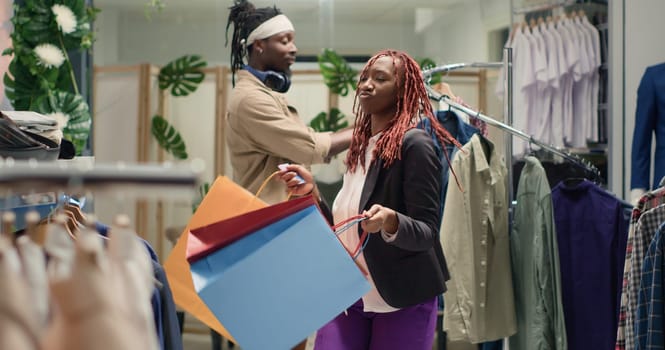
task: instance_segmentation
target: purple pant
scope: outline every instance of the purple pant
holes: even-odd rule
[[[387,350],[394,349],[405,350],[431,350],[436,326],[437,297],[423,303],[388,313],[363,312],[362,299],[348,308],[347,313],[343,313],[317,331],[316,340],[314,350]]]

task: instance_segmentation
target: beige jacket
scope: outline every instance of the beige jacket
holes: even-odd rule
[[[237,72],[236,84],[229,99],[226,128],[226,140],[230,155],[234,181],[255,194],[263,181],[276,171],[279,164],[286,163],[309,165],[323,162],[329,151],[331,143],[330,133],[317,133],[305,125],[299,117],[295,108],[289,106],[283,94],[273,92],[249,72],[241,70]],[[270,204],[278,203],[286,199],[287,195],[284,184],[277,180],[272,180],[260,194],[260,198]]]
[[[516,324],[509,243],[506,168],[502,159],[492,146],[489,162],[485,157],[479,135],[474,135],[471,139],[454,158],[452,162],[452,169],[458,177],[464,192],[460,191],[455,181],[449,182],[441,228],[440,239],[452,278],[447,283],[448,290],[444,293],[444,328],[450,340],[477,343],[498,340],[516,333]]]

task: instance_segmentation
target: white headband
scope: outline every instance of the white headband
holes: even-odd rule
[[[255,40],[259,40],[268,38],[276,34],[287,31],[294,31],[294,27],[290,20],[284,15],[280,13],[280,15],[275,16],[264,22],[252,31],[248,36],[246,42],[245,41],[246,46],[252,45]]]

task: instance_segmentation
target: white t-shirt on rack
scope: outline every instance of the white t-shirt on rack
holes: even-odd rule
[[[591,71],[589,79],[590,83],[589,93],[590,97],[591,128],[590,132],[589,139],[593,141],[598,141],[599,129],[598,121],[599,81],[599,69],[602,63],[600,44],[600,35],[598,31],[588,20],[586,16],[582,16],[580,22],[581,27],[585,28],[589,34],[591,42],[590,48],[593,52],[593,59],[591,62]]]
[[[567,72],[566,78],[562,80],[562,90],[563,130],[564,140],[566,144],[571,143],[573,138],[573,114],[572,97],[573,85],[575,81],[581,79],[581,74],[579,66],[580,54],[576,39],[565,25],[562,24],[565,19],[561,19],[557,26],[557,31],[561,36],[566,58]]]
[[[533,106],[528,112],[527,133],[542,142],[549,143],[548,139],[549,135],[545,136],[546,131],[545,126],[549,118],[549,102],[546,96],[548,94],[549,78],[547,59],[547,50],[545,40],[537,25],[530,32],[532,43],[532,51],[534,63],[534,71],[536,78],[536,87],[532,91],[532,96]]]
[[[572,19],[566,19],[565,24],[576,38],[576,42],[580,55],[580,78],[573,84],[573,132],[572,147],[585,147],[588,130],[590,126],[590,97],[588,93],[589,83],[589,76],[591,72],[591,59],[589,51],[590,43],[586,32],[580,29],[578,25]]]
[[[513,119],[512,126],[516,129],[524,131],[527,125],[527,113],[529,109],[531,89],[535,87],[536,78],[534,71],[532,58],[531,45],[521,28],[516,28],[512,41],[505,45],[511,47],[513,54]],[[520,156],[524,153],[526,146],[525,142],[521,138],[513,137],[512,150],[513,155]],[[501,78],[497,82],[496,90],[497,95],[504,97],[503,80],[505,77],[505,72],[501,71]]]
[[[563,43],[561,36],[555,27],[554,22],[547,22],[547,32],[551,35],[553,42],[554,52],[556,56],[556,65],[557,77],[553,83],[551,114],[551,141],[554,146],[559,147],[564,147],[564,128],[563,95],[567,79],[569,75],[567,70],[569,69]]]

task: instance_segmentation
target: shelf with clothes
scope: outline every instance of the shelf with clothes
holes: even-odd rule
[[[607,23],[607,5],[584,3],[572,1],[551,1],[536,7],[514,8],[512,19],[513,27],[506,45],[514,49],[515,70],[515,125],[542,140],[560,147],[586,147],[588,143],[608,143],[608,111],[599,107],[607,102],[608,70],[607,30],[600,30],[599,26]],[[523,144],[517,142],[513,150],[519,154],[523,149]],[[499,83],[496,90],[499,95],[505,93]]]

